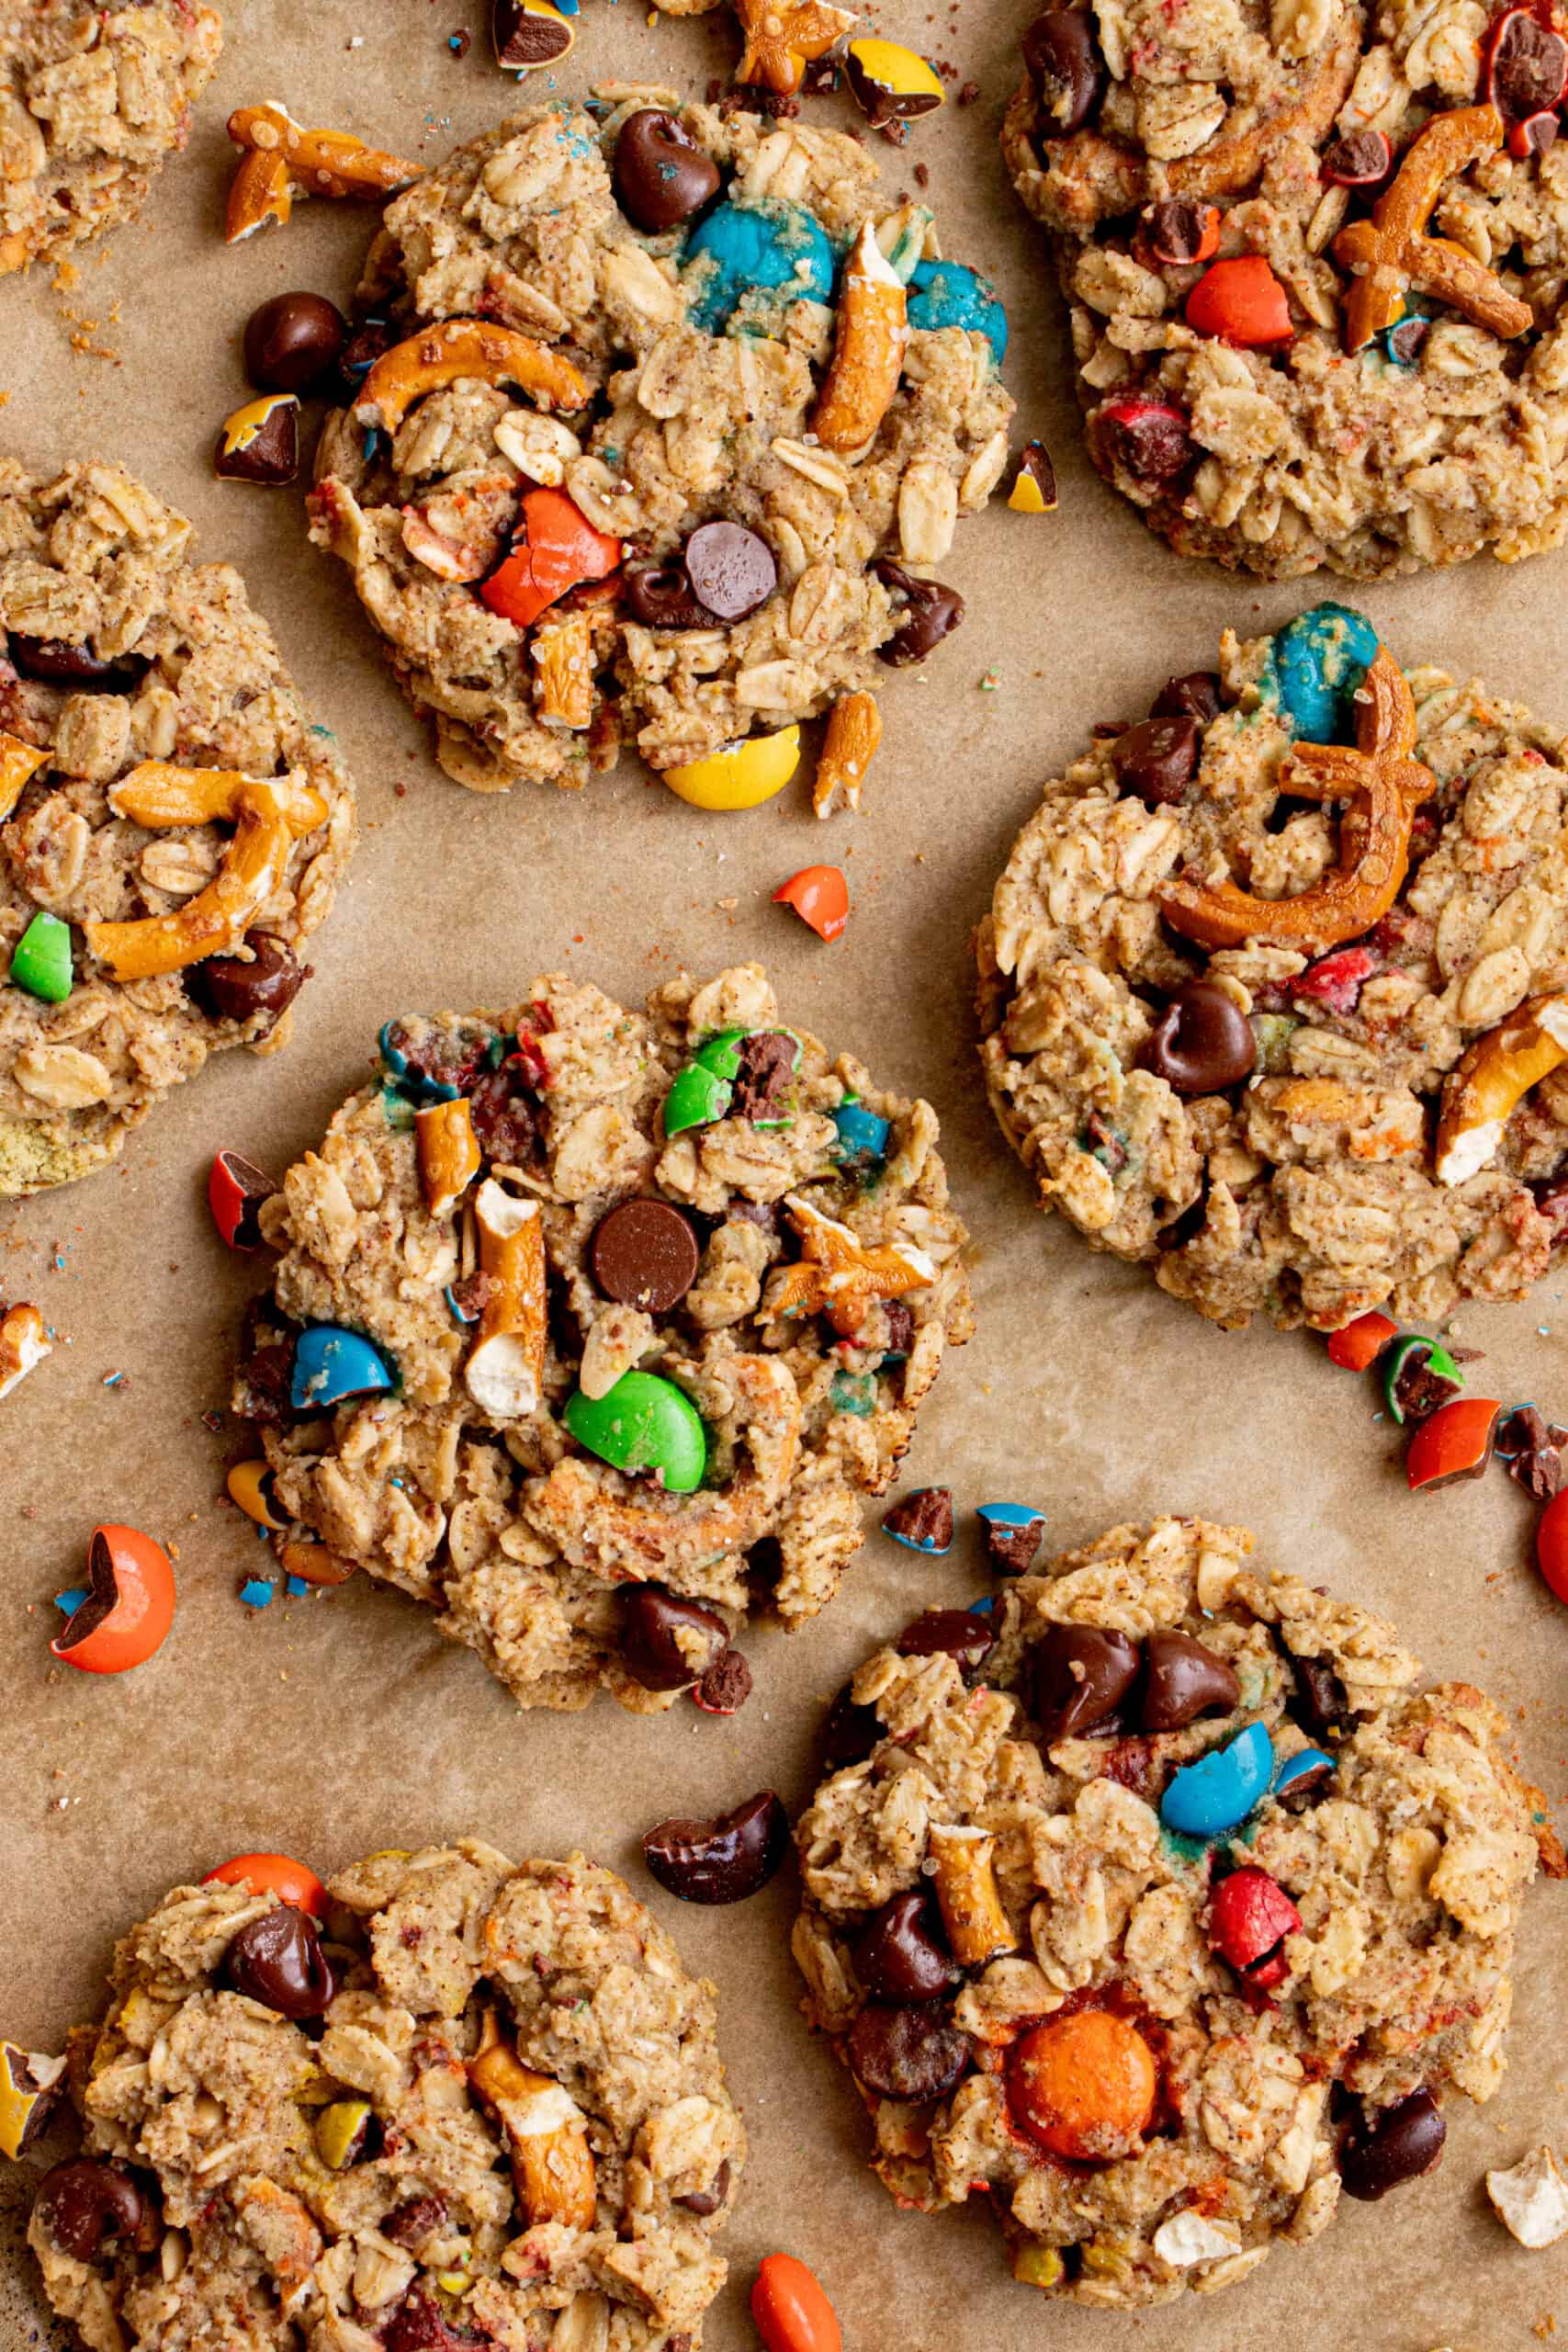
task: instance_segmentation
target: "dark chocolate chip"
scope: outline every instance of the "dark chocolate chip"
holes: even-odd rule
[[[711,1609],[652,1582],[622,1587],[618,1600],[621,1656],[629,1672],[643,1688],[659,1691],[679,1690],[699,1679],[729,1647],[729,1629],[725,1620]]]
[[[852,1956],[856,1980],[873,2000],[902,2005],[925,2002],[938,1997],[958,1981],[959,1973],[943,1942],[939,1914],[925,1890],[918,1889],[898,1894],[874,1914],[852,1945]]]
[[[525,71],[543,66],[563,56],[573,45],[574,32],[564,17],[542,16],[524,10],[520,0],[493,0],[491,21],[492,40],[496,61],[503,69]]]
[[[721,179],[716,164],[675,116],[660,108],[640,108],[627,118],[617,137],[613,169],[615,191],[620,206],[637,227],[649,234],[659,234],[694,218],[716,194]]]
[[[1388,346],[1392,356],[1402,364],[1413,365],[1430,330],[1431,321],[1425,316],[1412,315],[1397,322],[1388,333]]]
[[[1504,17],[1490,60],[1490,94],[1506,122],[1524,121],[1558,107],[1568,83],[1568,41],[1520,8]]]
[[[287,944],[270,934],[254,931],[244,936],[245,956],[211,956],[190,967],[186,975],[186,990],[209,1018],[243,1023],[265,1013],[273,1024],[294,1001],[310,970],[301,966]]]
[[[723,2207],[728,2196],[732,2175],[730,2162],[727,2159],[721,2161],[710,2188],[674,2198],[672,2202],[701,2218],[709,2218]]]
[[[909,2103],[923,2103],[942,2098],[954,2088],[971,2062],[970,2042],[942,2012],[929,2006],[889,2007],[873,2003],[862,2010],[848,2036],[848,2060],[858,2080],[874,2094]]]
[[[379,2223],[380,2233],[409,2251],[415,2251],[446,2224],[448,2210],[446,2198],[440,2192],[431,2192],[406,2199],[391,2210]]]
[[[894,1504],[884,1516],[882,1525],[886,1532],[914,1548],[935,1553],[945,1552],[952,1544],[954,1521],[951,1490],[944,1487],[930,1487],[912,1490]]]
[[[86,644],[11,631],[7,643],[8,658],[20,675],[34,682],[67,685],[92,685],[126,689],[139,683],[150,665],[144,657],[125,657],[111,661],[99,656]]]
[[[824,1762],[834,1771],[865,1760],[886,1734],[875,1707],[854,1702],[851,1684],[845,1684],[833,1699],[824,1724],[822,1740]]]
[[[754,1679],[749,1663],[740,1652],[732,1648],[726,1651],[710,1665],[692,1691],[693,1701],[701,1711],[724,1717],[738,1713],[751,1693]]]
[[[1392,2190],[1434,2169],[1441,2159],[1447,2131],[1438,2105],[1430,2092],[1423,2088],[1385,2108],[1371,2111],[1348,2133],[1340,2149],[1339,2166],[1344,2192],[1359,2199],[1374,2202]]]
[[[1141,1728],[1150,1734],[1179,1730],[1208,1712],[1232,1712],[1240,1695],[1237,1676],[1227,1661],[1192,1637],[1174,1630],[1151,1633],[1145,1644],[1146,1673],[1140,1712]]]
[[[704,1905],[725,1905],[750,1897],[761,1889],[781,1866],[789,1844],[789,1821],[782,1801],[771,1792],[761,1792],[725,1816],[707,1821],[676,1818],[660,1823],[643,1836],[642,1849],[647,1866],[657,1882],[678,1899]]]
[[[230,1988],[297,2022],[325,2014],[336,1990],[333,1970],[322,1951],[315,1925],[307,1914],[292,1905],[282,1903],[243,1926],[231,1940],[223,1956],[223,1977]]]
[[[239,1153],[224,1148],[215,1156],[242,1194],[242,1211],[231,1236],[227,1237],[231,1247],[244,1251],[259,1248],[262,1238],[258,1220],[260,1206],[279,1189],[270,1176]]]
[[[96,2260],[106,2240],[134,2241],[148,2216],[148,2203],[137,2183],[125,2173],[107,2164],[81,2157],[56,2165],[42,2177],[34,2210],[43,2233],[53,2246],[73,2260],[87,2264]]]
[[[228,424],[220,429],[215,449],[214,466],[217,478],[260,486],[282,486],[295,480],[299,467],[298,396],[282,394],[272,396],[272,404],[258,424],[246,430],[244,437],[231,439]]]
[[[1389,175],[1393,165],[1393,148],[1386,133],[1373,130],[1360,130],[1350,133],[1334,142],[1324,153],[1320,169],[1321,178],[1331,184],[1362,187],[1379,185]]]
[[[702,525],[688,537],[683,552],[685,570],[695,595],[707,612],[723,623],[736,623],[761,606],[777,585],[777,564],[770,546],[756,533],[734,522],[720,521]]]
[[[907,666],[922,662],[946,636],[962,624],[964,609],[964,599],[957,592],[938,582],[922,580],[891,560],[880,560],[872,568],[886,587],[904,597],[904,606],[895,634],[878,649],[879,658],[888,666]]]
[[[1196,720],[1189,716],[1155,716],[1126,729],[1115,741],[1111,761],[1121,789],[1156,806],[1179,804],[1197,770],[1199,752],[1199,731]]]
[[[936,1609],[926,1611],[908,1624],[897,1639],[897,1648],[899,1656],[953,1656],[966,1675],[974,1673],[995,1645],[996,1631],[991,1614],[966,1611]]]
[[[1221,711],[1221,680],[1215,673],[1195,672],[1170,677],[1151,707],[1151,718],[1190,717],[1201,725],[1208,725]]]
[[[1209,222],[1210,207],[1179,198],[1165,200],[1154,206],[1148,217],[1148,245],[1156,259],[1168,266],[1183,267],[1198,260]]]
[[[1346,1689],[1331,1666],[1323,1659],[1285,1654],[1293,1671],[1295,1688],[1291,1711],[1304,1728],[1321,1739],[1347,1730],[1351,1717]]]
[[[1179,1095],[1197,1096],[1222,1091],[1250,1075],[1256,1064],[1257,1040],[1250,1023],[1225,989],[1214,981],[1194,980],[1182,987],[1169,1001],[1138,1056],[1140,1067],[1167,1080]]]
[[[588,1250],[593,1282],[608,1298],[656,1316],[668,1313],[682,1299],[695,1280],[701,1260],[697,1237],[688,1216],[671,1202],[649,1195],[623,1202],[610,1211],[596,1227]]]
[[[1048,141],[1079,130],[1092,112],[1104,75],[1088,8],[1055,8],[1037,17],[1023,37],[1022,50],[1025,65],[1037,94],[1044,119],[1039,134]]]
[[[844,69],[854,100],[873,129],[883,130],[891,124],[911,121],[937,108],[942,102],[941,95],[926,91],[901,93],[874,76],[851,47],[844,55]]]
[[[750,1034],[740,1043],[730,1105],[731,1115],[757,1124],[777,1122],[790,1093],[800,1047],[797,1040],[784,1032],[765,1031]]]
[[[714,618],[696,599],[682,563],[674,558],[662,562],[637,562],[626,564],[623,574],[627,606],[633,618],[641,626],[655,628],[687,628],[711,627]]]
[[[348,339],[347,322],[333,302],[312,292],[297,290],[277,295],[256,308],[246,323],[243,337],[244,367],[252,383],[263,390],[302,392],[340,363]]]
[[[380,2329],[379,2341],[385,2352],[493,2352],[494,2338],[450,2319],[432,2292],[421,2285],[415,2285]]]
[[[1138,1646],[1120,1632],[1081,1624],[1054,1623],[1030,1652],[1031,1709],[1046,1747],[1087,1732],[1113,1713],[1138,1675],[1142,1662]]]

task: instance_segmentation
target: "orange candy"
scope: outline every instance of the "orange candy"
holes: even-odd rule
[[[51,1645],[53,1655],[85,1672],[111,1676],[144,1663],[161,1645],[172,1625],[175,1598],[172,1564],[162,1546],[136,1528],[107,1522],[95,1529],[88,1546],[88,1593]]]
[[[805,922],[829,943],[837,938],[846,927],[850,911],[848,886],[842,872],[835,866],[818,865],[798,871],[773,892],[774,902],[791,905]]]
[[[237,1884],[247,1882],[254,1892],[269,1891],[276,1894],[282,1901],[321,1919],[328,1910],[328,1896],[321,1880],[304,1865],[288,1856],[271,1853],[246,1853],[229,1860],[207,1874],[202,1883]]]
[[[1331,1334],[1327,1343],[1328,1357],[1337,1366],[1358,1372],[1367,1370],[1398,1332],[1398,1327],[1388,1316],[1371,1310]]]
[[[519,528],[508,556],[479,590],[480,600],[490,610],[525,628],[575,585],[606,579],[621,562],[621,542],[596,530],[563,490],[539,487],[523,496]]]
[[[1419,1425],[1410,1442],[1406,1455],[1407,1486],[1412,1491],[1448,1485],[1462,1479],[1481,1476],[1491,1460],[1501,1407],[1500,1400],[1472,1397],[1459,1399],[1441,1407]]]
[[[1185,311],[1187,322],[1199,334],[1222,339],[1243,349],[1290,341],[1293,334],[1286,289],[1262,255],[1250,254],[1214,262],[1189,294]]]
[[[1009,2101],[1015,2121],[1025,2133],[1052,2154],[1073,2160],[1103,2162],[1127,2154],[1149,2125],[1158,2086],[1155,2061],[1147,2043],[1132,2024],[1107,2010],[1088,2008],[1051,2020],[1024,2035],[1014,2049],[1010,2071]]]
[[[751,2314],[768,2352],[841,2352],[841,2333],[832,2306],[809,2267],[786,2254],[773,2254],[763,2259],[750,2294]]]
[[[1541,1576],[1549,1588],[1559,1600],[1568,1605],[1568,1488],[1564,1488],[1548,1505],[1538,1526],[1536,1540],[1537,1561]]]

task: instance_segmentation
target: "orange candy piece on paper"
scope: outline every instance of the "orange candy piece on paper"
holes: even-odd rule
[[[1107,2010],[1088,2008],[1052,2020],[1025,2034],[1014,2048],[1010,2070],[1009,2103],[1015,2121],[1027,2135],[1053,2154],[1071,2160],[1104,2162],[1128,2154],[1149,2125],[1155,2108],[1158,2079],[1152,2052],[1133,2023]]]
[[[1293,334],[1286,289],[1265,257],[1251,254],[1216,261],[1192,288],[1184,309],[1188,324],[1198,334],[1221,339],[1239,348],[1260,347],[1291,340]]]
[[[838,2320],[827,2297],[812,2271],[795,2256],[775,2253],[762,2259],[750,2299],[752,2316],[768,2352],[841,2352],[842,2339]]]
[[[1359,1372],[1368,1369],[1397,1333],[1398,1327],[1391,1318],[1376,1310],[1367,1312],[1331,1334],[1326,1346],[1329,1358],[1338,1367]]]
[[[283,1901],[321,1919],[328,1910],[327,1892],[319,1878],[304,1865],[288,1855],[270,1853],[245,1853],[229,1860],[208,1873],[202,1883],[233,1884],[247,1883],[254,1892],[275,1892]]]
[[[479,588],[479,600],[491,611],[525,628],[575,585],[606,580],[621,562],[621,542],[596,530],[563,490],[539,487],[524,494],[519,531],[505,560]]]
[[[144,1663],[161,1646],[172,1625],[175,1604],[175,1578],[169,1555],[155,1541],[136,1528],[107,1522],[95,1529],[89,1543],[87,1593],[51,1646],[53,1656],[87,1673],[115,1675]]]
[[[829,943],[837,938],[846,927],[851,909],[847,882],[839,867],[818,865],[801,870],[785,881],[773,892],[773,902],[790,905],[807,924]]]

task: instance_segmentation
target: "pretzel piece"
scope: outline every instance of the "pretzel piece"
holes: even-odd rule
[[[546,1346],[546,1267],[542,1223],[537,1201],[510,1194],[491,1177],[480,1188],[474,1204],[480,1270],[490,1280],[476,1340],[463,1375],[469,1395],[483,1411],[499,1420],[534,1413],[540,1401]]]
[[[1470,1046],[1445,1080],[1438,1125],[1435,1171],[1438,1183],[1450,1188],[1469,1181],[1496,1156],[1510,1114],[1536,1084],[1568,1060],[1568,993],[1550,992],[1528,1000]]]
[[[845,264],[837,312],[835,349],[810,423],[819,446],[839,454],[859,450],[871,441],[897,392],[908,343],[906,287],[882,253],[873,222],[868,217]]]
[[[1370,220],[1359,220],[1340,231],[1334,243],[1335,258],[1354,275],[1345,310],[1347,349],[1353,354],[1402,317],[1411,287],[1428,292],[1504,339],[1515,338],[1534,324],[1531,306],[1513,297],[1476,257],[1452,240],[1427,234],[1428,219],[1448,180],[1496,151],[1504,140],[1504,126],[1496,107],[1486,105],[1439,113],[1426,126],[1404,155],[1396,176],[1379,198]]]
[[[590,399],[590,387],[574,364],[544,344],[513,329],[475,318],[458,318],[433,324],[391,347],[378,359],[367,373],[353,412],[359,423],[395,432],[415,401],[464,377],[496,384],[509,380],[530,393],[545,407],[580,408]]]
[[[231,140],[245,150],[285,160],[290,191],[337,198],[383,198],[419,177],[419,167],[393,154],[370,147],[354,136],[325,129],[308,130],[294,122],[282,105],[269,102],[240,108],[230,115],[227,127]]]
[[[219,817],[231,817],[237,831],[212,883],[173,912],[130,922],[88,922],[83,928],[89,948],[120,982],[159,977],[238,947],[252,920],[277,888],[295,841],[326,819],[326,805],[314,790],[294,786],[292,779],[261,780],[225,771],[183,770],[151,762],[130,772],[108,795],[116,813],[155,828],[199,824]]]

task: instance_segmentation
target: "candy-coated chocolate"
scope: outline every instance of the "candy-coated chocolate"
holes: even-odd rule
[[[705,758],[659,771],[662,781],[679,797],[696,807],[714,811],[737,811],[759,807],[783,790],[797,770],[801,755],[799,725],[793,724],[771,734],[752,736],[727,745]]]
[[[1366,1370],[1397,1334],[1398,1326],[1388,1317],[1375,1310],[1360,1316],[1330,1335],[1327,1344],[1328,1357],[1337,1366],[1359,1372]]]
[[[491,32],[496,62],[504,70],[517,73],[520,76],[559,62],[575,44],[576,28],[566,19],[578,10],[556,6],[554,0],[492,0]]]
[[[711,1123],[727,1115],[733,1097],[734,1082],[739,1071],[739,1047],[748,1032],[741,1028],[730,1028],[705,1040],[693,1058],[677,1072],[664,1101],[664,1127],[669,1138],[693,1126]]]
[[[943,106],[946,95],[941,78],[924,57],[902,45],[878,37],[852,40],[845,53],[845,67],[852,95],[874,129],[890,122],[915,119]]]
[[[1280,1947],[1286,1937],[1299,1933],[1303,1926],[1298,1908],[1276,1880],[1266,1871],[1248,1864],[1220,1881],[1210,1900],[1208,1924],[1212,1948],[1255,1988],[1267,1991],[1284,1980],[1290,1964]]]
[[[266,1173],[238,1153],[224,1149],[215,1155],[209,1173],[208,1192],[209,1208],[218,1229],[227,1247],[247,1252],[260,1247],[261,1236],[256,1221],[260,1204],[278,1189]]]
[[[206,1874],[202,1883],[247,1884],[256,1893],[271,1891],[292,1906],[323,1919],[329,1907],[325,1886],[309,1868],[288,1855],[267,1852],[250,1852],[232,1857]]]
[[[299,397],[291,392],[265,392],[227,417],[218,437],[213,467],[218,479],[276,488],[293,481],[299,470]]]
[[[430,1077],[412,1064],[397,1041],[397,1032],[402,1024],[395,1018],[384,1023],[378,1035],[378,1049],[382,1059],[400,1092],[415,1102],[423,1103],[456,1100],[461,1091],[457,1086]]]
[[[306,1327],[296,1344],[290,1384],[290,1401],[297,1411],[324,1410],[348,1397],[389,1390],[395,1385],[393,1374],[376,1348],[361,1335],[340,1326],[325,1324]]]
[[[1410,1441],[1406,1457],[1407,1484],[1410,1490],[1435,1489],[1458,1481],[1482,1476],[1491,1458],[1501,1406],[1500,1399],[1462,1398],[1442,1406],[1419,1425]]]
[[[333,2171],[341,2170],[353,2162],[365,2147],[373,2109],[369,2101],[361,2098],[335,2099],[320,2111],[312,2130],[316,2150],[322,2162]]]
[[[1150,2046],[1129,2020],[1105,2009],[1085,2008],[1034,2028],[1014,2043],[1008,2066],[1007,2099],[1014,2121],[1026,2135],[1055,2155],[1076,2161],[1105,2161],[1131,2154],[1152,2120],[1157,2090],[1157,2074]]]
[[[1058,498],[1054,467],[1044,443],[1036,439],[1028,443],[1022,454],[1008,503],[1010,511],[1036,515],[1057,511]]]
[[[1224,1747],[1217,1748],[1175,1774],[1161,1798],[1159,1812],[1163,1826],[1184,1836],[1205,1838],[1221,1835],[1242,1823],[1269,1789],[1273,1770],[1273,1752],[1269,1732],[1261,1724],[1252,1724]]]
[[[920,261],[911,272],[907,318],[910,331],[934,331],[956,328],[982,334],[990,344],[995,360],[999,366],[1008,349],[1009,329],[1005,310],[990,283],[977,272],[953,261]]]
[[[685,266],[702,265],[693,275],[696,289],[690,314],[692,323],[705,333],[720,334],[739,311],[760,325],[787,304],[805,299],[824,304],[831,300],[835,275],[833,250],[817,219],[803,207],[780,201],[747,202],[727,200],[714,207],[687,239]]]
[[[0,2154],[14,2162],[40,2136],[47,2126],[67,2062],[62,2058],[29,2052],[11,2041],[0,2040]]]
[[[164,1548],[140,1531],[120,1523],[107,1523],[95,1529],[88,1546],[88,1594],[51,1646],[53,1655],[85,1672],[113,1675],[135,1668],[154,1654],[166,1636],[173,1622],[175,1596],[172,1565]]]
[[[1380,647],[1377,632],[1366,616],[1346,605],[1327,601],[1297,616],[1274,637],[1269,670],[1277,685],[1281,713],[1290,719],[1297,742],[1349,743],[1355,740],[1356,695]]]
[[[817,865],[795,873],[773,892],[773,902],[790,905],[809,927],[829,943],[840,936],[848,923],[850,910],[848,886],[840,868]]]
[[[1385,1404],[1395,1424],[1403,1426],[1406,1417],[1405,1401],[1400,1393],[1401,1375],[1414,1363],[1418,1363],[1426,1375],[1463,1387],[1463,1375],[1451,1355],[1440,1343],[1419,1335],[1408,1335],[1388,1351],[1382,1375]]]
[[[53,1003],[63,1002],[71,994],[73,978],[70,925],[50,912],[40,911],[33,916],[13,950],[8,977],[12,984],[41,1001]]]
[[[1548,1504],[1538,1525],[1536,1536],[1536,1555],[1538,1567],[1545,1583],[1558,1600],[1568,1605],[1568,1488],[1564,1488]]]
[[[585,1449],[623,1472],[660,1473],[666,1492],[694,1492],[701,1484],[706,1463],[706,1444],[700,1418],[682,1389],[660,1375],[627,1371],[603,1397],[589,1398],[580,1389],[569,1399],[562,1416],[569,1431]]]
[[[996,1503],[977,1507],[993,1570],[1004,1574],[1026,1574],[1039,1549],[1045,1522],[1044,1514],[1032,1507],[1010,1503]]]
[[[832,1114],[839,1137],[840,1159],[879,1161],[885,1159],[890,1128],[888,1122],[854,1101],[845,1101]]]
[[[1252,254],[1214,262],[1192,288],[1185,305],[1186,321],[1195,333],[1221,340],[1239,348],[1256,348],[1289,342],[1293,334],[1287,289],[1264,256]]]
[[[932,1555],[945,1555],[953,1544],[953,1516],[951,1491],[943,1487],[918,1488],[899,1498],[883,1517],[883,1530],[904,1546]]]
[[[1276,1771],[1272,1792],[1277,1799],[1283,1800],[1287,1794],[1318,1780],[1326,1772],[1333,1773],[1337,1769],[1336,1759],[1324,1749],[1307,1747],[1281,1761]]]
[[[764,2257],[750,2294],[751,2314],[767,2352],[841,2352],[843,2337],[830,2303],[813,2273],[794,2256],[780,2252]]]
[[[250,1460],[235,1464],[227,1475],[226,1487],[231,1498],[246,1516],[257,1524],[272,1532],[284,1532],[289,1524],[288,1518],[278,1515],[271,1495],[272,1474],[265,1460]]]
[[[257,1577],[245,1578],[240,1587],[239,1597],[243,1604],[254,1610],[257,1610],[269,1606],[275,1598],[276,1587],[273,1581]]]

